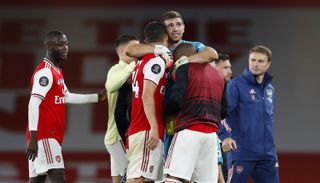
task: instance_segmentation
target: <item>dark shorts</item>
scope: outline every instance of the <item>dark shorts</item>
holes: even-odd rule
[[[228,182],[233,183],[247,183],[248,180],[251,175],[252,178],[254,183],[279,183],[279,179],[278,162],[276,161],[232,161],[228,174]]]

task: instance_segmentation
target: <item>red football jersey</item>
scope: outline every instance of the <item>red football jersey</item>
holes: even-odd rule
[[[61,145],[63,140],[65,125],[65,94],[66,88],[64,82],[63,74],[60,68],[56,67],[52,62],[45,58],[39,65],[34,72],[31,79],[31,95],[33,95],[42,98],[42,102],[39,107],[39,116],[38,123],[37,136],[38,140],[45,138],[55,138]],[[27,127],[26,133],[27,137],[28,142],[30,138],[30,133]]]
[[[150,126],[144,110],[142,100],[143,84],[144,80],[148,80],[152,82],[157,86],[154,94],[156,119],[158,124],[158,130],[160,139],[163,139],[164,131],[163,109],[164,105],[164,100],[166,80],[165,73],[165,63],[163,59],[159,57],[157,57],[153,54],[149,54],[144,56],[141,60],[138,61],[132,75],[132,101],[131,120],[130,125],[128,131],[128,136],[144,130],[150,130]]]

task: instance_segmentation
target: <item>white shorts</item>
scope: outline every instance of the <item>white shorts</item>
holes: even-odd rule
[[[125,173],[128,166],[128,159],[126,154],[126,150],[122,141],[122,140],[117,139],[115,143],[110,145],[106,145],[106,147],[110,155],[111,169],[111,176],[123,176]]]
[[[57,140],[53,138],[48,138],[50,139],[42,139],[38,141],[38,155],[33,162],[29,159],[29,177],[37,177],[35,176],[46,174],[47,171],[51,169],[64,169],[64,164],[61,147]]]
[[[127,172],[127,180],[137,178],[143,177],[147,180],[151,181],[158,180],[162,180],[164,158],[163,160],[163,141],[160,139],[158,145],[155,150],[148,150],[146,144],[148,139],[149,131],[142,131],[135,134],[129,136],[128,142],[129,144],[129,148],[127,154],[129,161]]]
[[[175,134],[171,143],[165,165],[164,174],[183,179],[193,182],[202,183],[208,183],[217,182],[218,178],[218,161],[217,152],[217,137],[216,133],[203,133],[186,129],[179,132]]]

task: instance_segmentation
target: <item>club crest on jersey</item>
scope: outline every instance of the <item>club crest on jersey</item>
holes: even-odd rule
[[[237,174],[241,174],[243,171],[244,167],[241,165],[237,165],[236,170]]]
[[[49,81],[50,80],[46,77],[44,76],[39,79],[39,84],[44,87],[48,85]]]
[[[272,89],[267,89],[266,91],[267,95],[267,99],[269,103],[272,103],[273,92]]]
[[[58,154],[55,158],[57,162],[60,162],[61,160],[61,156],[59,155]]]
[[[250,93],[252,100],[256,100],[256,93],[254,89],[251,89],[249,93]]]
[[[159,74],[161,72],[161,68],[159,64],[155,64],[151,67],[151,71],[155,74]]]

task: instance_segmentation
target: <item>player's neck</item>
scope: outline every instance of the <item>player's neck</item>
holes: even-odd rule
[[[60,67],[61,63],[61,61],[54,58],[49,54],[47,54],[45,58],[49,60],[51,63],[52,61],[52,65],[53,63],[56,67]]]
[[[169,46],[168,45],[169,49],[170,49],[174,50],[182,41],[181,39],[180,41],[174,42],[169,42],[168,44]]]
[[[264,74],[262,74],[257,76],[256,75],[256,80],[258,84],[261,84],[263,82]]]

